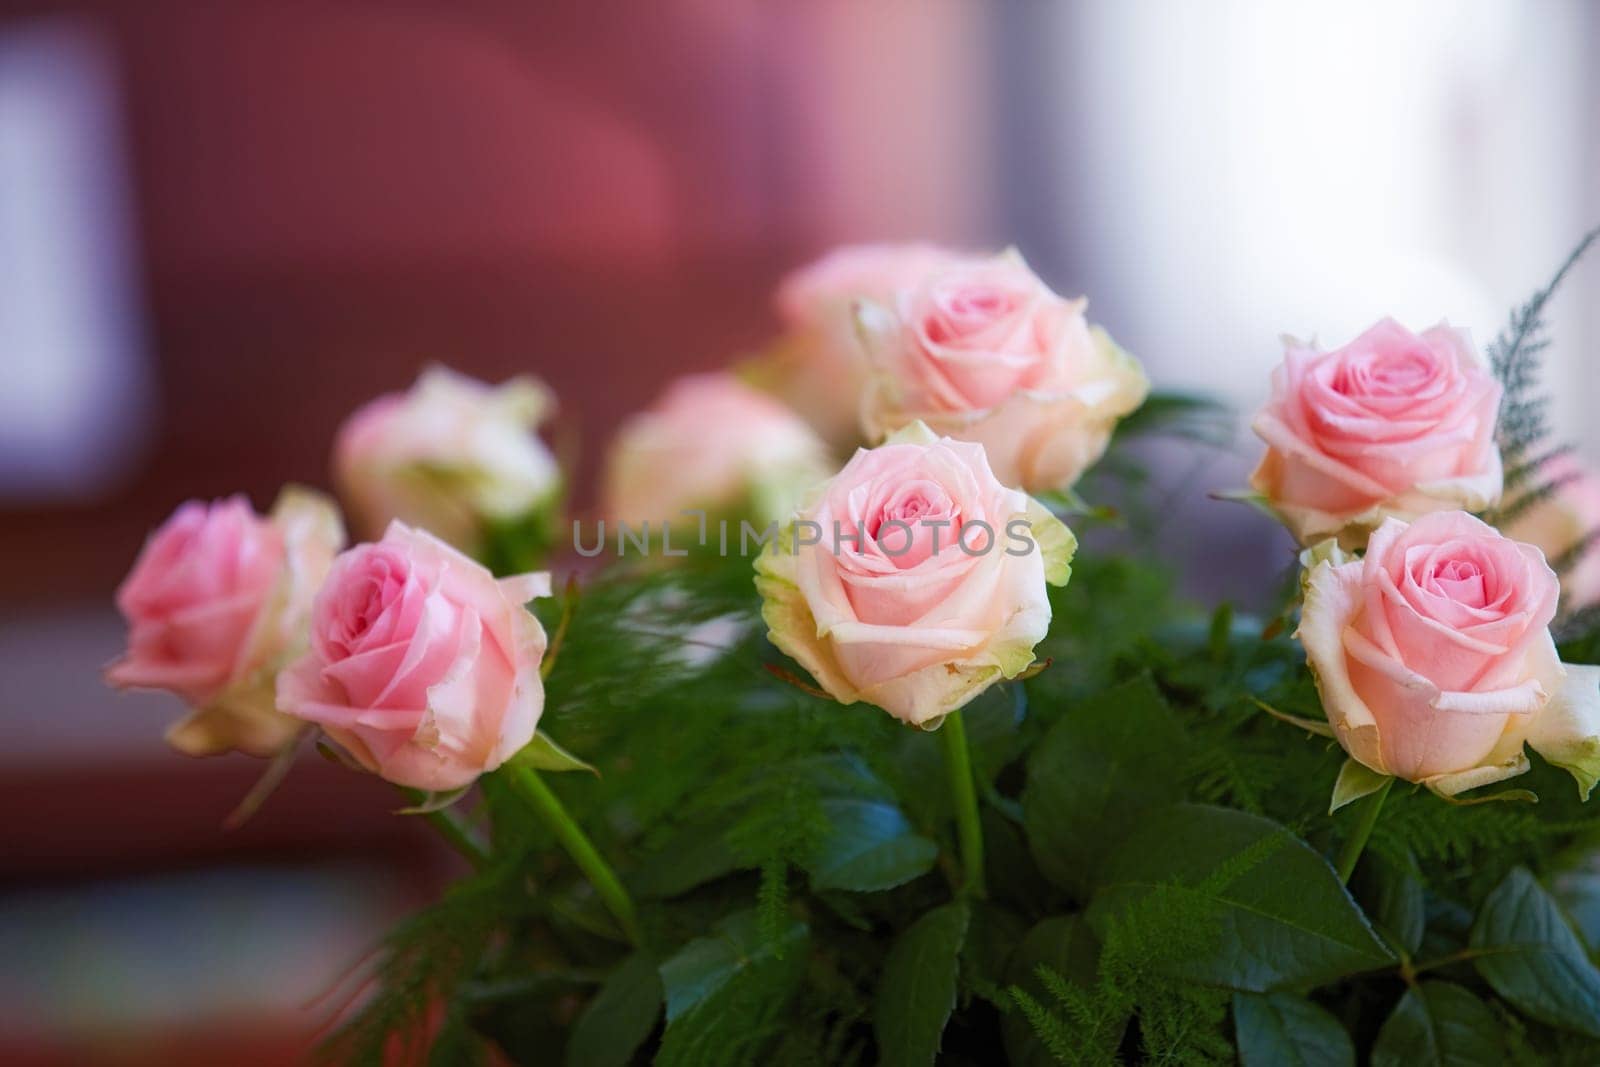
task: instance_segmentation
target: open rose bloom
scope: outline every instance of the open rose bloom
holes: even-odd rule
[[[554,457],[535,432],[555,407],[550,391],[532,378],[520,377],[494,387],[438,366],[426,370],[408,392],[383,395],[354,412],[341,428],[334,447],[334,478],[352,513],[353,523],[362,536],[378,536],[393,519],[424,528],[465,551],[477,551],[485,522],[516,520],[553,506],[560,491],[560,472]]]
[[[1502,491],[1502,466],[1494,436],[1501,389],[1463,332],[1442,324],[1417,335],[1387,318],[1342,348],[1327,352],[1290,340],[1281,366],[1274,371],[1271,400],[1254,418],[1253,429],[1269,446],[1250,482],[1303,545],[1337,536],[1346,547],[1358,547],[1387,516],[1409,519],[1440,509],[1485,510],[1497,501]]]
[[[314,603],[308,652],[279,676],[278,705],[284,713],[318,725],[361,766],[397,784],[438,792],[461,788],[505,762],[532,739],[545,699],[539,671],[547,637],[526,603],[550,593],[548,573],[500,578],[428,533],[394,522],[381,542],[357,545],[338,557]]]
[[[869,368],[856,323],[855,306],[864,300],[890,307],[899,291],[915,289],[929,277],[967,258],[960,254],[926,243],[846,245],[785,276],[775,293],[773,305],[785,333],[773,352],[750,367],[750,376],[800,413],[831,445],[846,446],[860,441],[860,398],[869,378]]]
[[[913,424],[874,450],[860,450],[803,510],[788,536],[768,545],[757,562],[757,581],[772,642],[806,668],[823,689],[845,704],[866,700],[907,723],[931,728],[993,683],[1020,674],[1034,659],[1033,648],[1046,634],[1051,616],[1045,583],[1065,584],[1076,541],[1066,527],[1021,491],[1004,487],[991,471],[980,445],[938,437],[922,424]]]
[[[1339,562],[1338,556],[1317,563],[1309,570],[1299,633],[1336,737],[1352,758],[1376,772],[1422,783],[1449,796],[1526,772],[1525,742],[1550,762],[1571,771],[1586,797],[1600,773],[1600,667],[1562,665],[1549,630],[1558,595],[1558,581],[1537,548],[1511,540],[1462,511],[1431,513],[1411,524],[1389,518],[1373,534],[1364,559]]]
[[[193,501],[183,504],[149,539],[115,598],[129,626],[129,650],[106,669],[106,681],[117,688],[167,689],[187,702],[191,713],[168,730],[167,741],[191,756],[237,750],[258,756],[270,756],[290,741],[303,724],[275,711],[273,690],[276,671],[303,647],[312,598],[345,538],[336,508],[322,495],[292,487],[281,495],[270,517],[257,515],[242,495],[209,504]]]
[[[920,420],[938,433],[981,444],[999,481],[1032,492],[1069,489],[1103,454],[1118,420],[1139,408],[1148,393],[1148,382],[1138,363],[1084,317],[1086,302],[1059,297],[1012,251],[993,258],[953,262],[912,288],[899,290],[888,305],[865,303],[857,310],[873,373],[862,403],[863,429],[872,442]]]
[[[637,528],[646,521],[656,530],[664,522],[685,523],[684,510],[701,509],[712,515],[753,519],[763,523],[788,515],[806,490],[827,476],[830,466],[825,445],[799,416],[775,400],[726,374],[699,374],[676,379],[653,406],[625,421],[611,447],[604,477],[602,509],[605,517]]]

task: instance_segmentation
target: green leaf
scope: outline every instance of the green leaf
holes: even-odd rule
[[[1392,963],[1394,959],[1324,857],[1280,825],[1265,818],[1230,809],[1185,803],[1148,815],[1106,864],[1106,884],[1093,901],[1087,916],[1102,937],[1117,922],[1149,938],[1154,930],[1165,944],[1154,964],[1171,977],[1252,992],[1311,986]]]
[[[1041,871],[1054,882],[1081,894],[1097,883],[1100,866],[1113,847],[1135,828],[1146,811],[1183,799],[1181,780],[1185,750],[1184,734],[1159,691],[1148,678],[1141,677],[1072,706],[1036,748],[1030,760],[1023,798],[1024,823],[1031,850]]]
[[[595,767],[561,747],[544,732],[535,732],[534,738],[515,755],[514,760],[540,771],[561,772],[584,771],[599,777],[599,772]]]
[[[1531,1018],[1600,1039],[1600,974],[1552,897],[1524,867],[1513,869],[1487,897],[1472,930],[1470,945],[1483,953],[1476,958],[1477,970],[1495,991]]]
[[[406,790],[407,795],[413,799],[414,804],[397,810],[395,814],[406,815],[425,815],[446,810],[464,798],[472,788],[472,782],[457,789],[439,792],[432,792],[417,790]]]
[[[1552,885],[1553,893],[1592,952],[1600,952],[1600,873],[1587,870],[1570,870],[1557,875]]]
[[[1325,1009],[1301,996],[1283,993],[1267,994],[1235,993],[1232,1004],[1241,1067],[1354,1067],[1355,1050],[1350,1037],[1342,1024]]]
[[[824,799],[820,805],[829,827],[804,864],[815,890],[839,889],[866,892],[882,890],[903,884],[929,871],[937,858],[937,844],[913,831],[905,817],[895,805],[875,800],[837,797]]]
[[[1390,781],[1391,777],[1371,770],[1352,758],[1347,758],[1340,769],[1330,802],[1329,815],[1346,805],[1380,790]]]
[[[1503,1024],[1476,995],[1456,984],[1440,981],[1429,981],[1407,991],[1383,1025],[1374,1044],[1371,1057],[1372,1067],[1498,1067],[1507,1062]]]
[[[777,963],[790,964],[803,957],[808,933],[804,922],[794,921],[775,944],[762,941],[755,911],[747,910],[727,917],[716,924],[716,934],[691,941],[660,966],[659,971],[666,1000],[666,1017],[669,1025],[689,1011],[705,1003],[731,982]]]
[[[652,1031],[660,1015],[663,1001],[663,987],[656,960],[641,951],[622,961],[605,981],[573,1026],[566,1050],[566,1063],[571,1067],[625,1067]]]
[[[659,898],[678,896],[698,886],[748,866],[727,840],[729,824],[724,818],[711,821],[690,823],[672,835],[662,847],[645,855],[628,879],[628,885],[643,896]]]
[[[1089,926],[1080,915],[1048,917],[1030,929],[1017,946],[1006,973],[1012,987],[1045,1007],[1057,1007],[1037,974],[1043,966],[1084,991],[1086,998],[1096,985],[1100,945]],[[1009,1062],[1016,1067],[1050,1067],[1057,1062],[1020,1009],[1001,1016],[1002,1035]],[[1109,1058],[1122,1041],[1127,1020],[1124,1016],[1103,1022],[1101,1031],[1081,1036],[1085,1045]]]
[[[805,925],[797,921],[779,931],[776,938],[764,940],[756,911],[750,910],[727,917],[716,925],[717,934],[690,942],[659,967],[667,1003],[667,1026],[655,1059],[656,1067],[731,1067],[757,1062],[788,1022],[786,1011],[809,961],[809,935]]]
[[[1351,881],[1351,891],[1377,927],[1395,946],[1409,955],[1415,955],[1421,945],[1426,925],[1426,905],[1423,885],[1418,876],[1414,860],[1408,850],[1396,857],[1370,847],[1363,855]]]
[[[943,1029],[956,1004],[959,957],[970,921],[967,904],[956,902],[928,911],[900,935],[889,950],[878,987],[874,1023],[880,1065],[891,1067],[932,1064],[940,1046]]]

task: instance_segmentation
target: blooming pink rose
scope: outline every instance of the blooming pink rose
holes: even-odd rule
[[[1561,576],[1562,591],[1570,608],[1581,608],[1600,602],[1600,546],[1588,540],[1600,532],[1600,477],[1585,469],[1571,456],[1563,455],[1543,464],[1538,480],[1557,484],[1554,492],[1533,504],[1503,527],[1507,536],[1536,545],[1552,563],[1576,552]]]
[[[1283,364],[1274,372],[1272,397],[1252,424],[1269,448],[1250,480],[1303,545],[1336,535],[1348,546],[1356,546],[1387,516],[1409,519],[1428,512],[1460,508],[1477,512],[1493,505],[1502,491],[1502,469],[1494,434],[1501,389],[1461,331],[1442,324],[1417,335],[1391,319],[1384,319],[1345,347],[1326,353],[1289,340]]]
[[[274,711],[273,684],[277,669],[303,647],[311,601],[344,537],[336,508],[322,495],[294,488],[283,492],[270,518],[258,516],[242,495],[210,504],[186,502],[149,538],[115,599],[130,628],[128,652],[106,669],[106,680],[115,687],[165,689],[181,697],[191,708],[189,715],[169,729],[167,739],[176,749],[192,755],[209,755],[235,749],[259,756],[272,755],[292,738],[301,724]]]
[[[1432,512],[1410,524],[1389,518],[1372,535],[1365,558],[1346,562],[1325,558],[1310,569],[1299,633],[1336,737],[1352,758],[1374,771],[1424,783],[1446,796],[1527,771],[1524,742],[1577,777],[1585,796],[1600,772],[1600,668],[1561,665],[1548,628],[1556,609],[1558,582],[1537,548],[1511,540],[1463,511]]]
[[[917,288],[900,290],[889,308],[864,305],[859,314],[874,372],[861,406],[864,431],[874,441],[914,421],[924,421],[936,432],[982,444],[1000,481],[1032,491],[1068,489],[1103,454],[1118,420],[1141,406],[1149,386],[1139,364],[1084,319],[1085,300],[1068,301],[1051,291],[1013,251],[991,259],[959,262],[928,277]]]
[[[439,366],[426,370],[409,391],[378,397],[353,413],[340,429],[334,448],[334,476],[360,534],[376,537],[394,519],[422,527],[466,552],[478,552],[485,523],[517,520],[542,509],[553,508],[560,491],[560,472],[553,456],[534,431],[553,409],[554,401],[544,385],[524,376],[493,387]]]
[[[1016,676],[1033,661],[1033,646],[1045,636],[1051,615],[1045,586],[1066,583],[1075,542],[1068,528],[1020,491],[1006,488],[993,475],[980,446],[937,436],[915,423],[875,450],[861,450],[802,510],[788,536],[769,543],[755,566],[771,641],[805,667],[822,687],[843,703],[867,700],[906,722],[930,728],[996,681]]]
[[[930,276],[967,259],[961,254],[926,243],[852,245],[838,248],[784,278],[775,292],[774,305],[785,336],[771,355],[753,370],[753,375],[804,416],[825,440],[842,448],[858,442],[860,397],[868,379],[868,366],[855,321],[854,305],[863,299],[891,306],[900,290],[914,289]]]
[[[651,408],[628,419],[619,430],[608,457],[602,493],[602,509],[607,518],[626,522],[635,528],[645,521],[658,530],[662,522],[693,523],[681,515],[686,508],[769,521],[788,515],[804,490],[826,477],[829,471],[826,448],[804,421],[780,403],[724,373],[691,375],[675,380]]]
[[[488,570],[431,535],[394,522],[380,542],[361,544],[339,555],[316,597],[312,615],[310,649],[278,677],[278,707],[285,713],[317,724],[362,766],[395,783],[436,792],[461,788],[505,762],[531,740],[545,700],[539,669],[546,646],[545,632],[525,604],[549,593],[549,576],[541,572],[497,580]]]

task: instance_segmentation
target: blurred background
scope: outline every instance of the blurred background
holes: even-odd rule
[[[754,350],[773,333],[769,292],[783,272],[839,242],[916,237],[975,247],[1014,243],[1060,292],[1089,294],[1092,316],[1142,359],[1158,387],[1206,389],[1247,412],[1262,400],[1283,332],[1340,344],[1386,312],[1419,329],[1445,317],[1485,343],[1600,215],[1600,5],[1574,0],[1419,0],[1409,3],[893,0],[607,2],[211,0],[0,0],[0,806],[0,1058],[7,1062],[288,1062],[300,1057],[330,1001],[308,1007],[395,920],[453,873],[381,785],[310,758],[245,829],[224,834],[219,823],[261,770],[246,758],[192,761],[167,753],[160,733],[177,709],[164,697],[111,696],[97,676],[123,640],[110,596],[147,532],[181,500],[245,490],[264,508],[285,480],[326,485],[328,445],[343,414],[437,360],[490,381],[532,370],[552,384],[582,444],[579,498],[609,431],[672,376]],[[1251,598],[1289,557],[1286,536],[1248,510],[1207,500],[1207,491],[1241,485],[1257,447],[1244,432],[1233,450],[1165,457],[1182,488],[1171,523],[1198,596]],[[1600,460],[1600,382],[1590,368],[1600,337],[1600,258],[1576,271],[1553,311],[1556,344],[1547,369],[1560,429]]]

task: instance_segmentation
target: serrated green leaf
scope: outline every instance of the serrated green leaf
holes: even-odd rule
[[[1478,971],[1495,991],[1531,1018],[1600,1039],[1600,974],[1553,898],[1524,867],[1512,870],[1485,900],[1472,930],[1470,946],[1481,953],[1475,960]]]
[[[1415,955],[1422,942],[1426,924],[1426,909],[1424,888],[1416,873],[1415,861],[1408,852],[1395,858],[1376,849],[1368,849],[1361,858],[1350,884],[1351,891],[1376,926],[1397,947],[1409,955]]]
[[[595,767],[561,747],[543,731],[535,732],[534,738],[515,755],[514,760],[540,771],[561,772],[584,771],[599,777],[599,772]]]
[[[1498,1067],[1507,1062],[1504,1025],[1476,995],[1456,984],[1440,981],[1429,981],[1407,991],[1383,1025],[1374,1044],[1371,1057],[1372,1067]]]
[[[790,963],[803,956],[808,933],[804,923],[796,921],[789,926],[777,943],[767,943],[761,938],[756,912],[749,910],[734,914],[716,923],[716,934],[693,940],[660,965],[659,970],[666,1001],[666,1015],[669,1025],[690,1010],[704,1003],[735,979],[774,962]]]
[[[955,1006],[960,955],[969,923],[969,911],[966,903],[956,902],[929,911],[898,936],[886,958],[878,987],[874,1016],[874,1031],[877,1039],[878,1063],[887,1067],[923,1067],[934,1062],[947,1021]]]
[[[832,797],[819,802],[829,828],[804,863],[814,890],[838,889],[864,892],[884,890],[907,882],[931,870],[939,852],[934,842],[914,832],[903,814],[893,804],[867,799]]]
[[[677,896],[708,882],[749,866],[727,840],[729,825],[725,819],[688,824],[671,836],[663,846],[646,854],[628,878],[628,885],[643,896],[661,898]]]
[[[1230,809],[1184,803],[1150,814],[1105,864],[1106,883],[1091,903],[1088,918],[1102,937],[1112,924],[1126,919],[1137,906],[1138,916],[1163,915],[1191,918],[1182,932],[1193,936],[1192,944],[1177,944],[1156,964],[1169,976],[1251,992],[1307,987],[1392,963],[1394,958],[1322,855],[1272,820]]]
[[[1241,1067],[1354,1067],[1355,1047],[1345,1027],[1325,1009],[1301,996],[1284,993],[1265,994],[1235,993],[1233,1000],[1233,1015]]]
[[[1014,953],[1006,971],[1009,984],[1045,1006],[1055,1007],[1037,974],[1039,966],[1046,967],[1088,993],[1096,984],[1100,945],[1093,931],[1080,915],[1049,917],[1034,926],[1025,934]],[[1019,1010],[1002,1015],[1001,1028],[1008,1061],[1016,1067],[1052,1067],[1057,1061],[1035,1033],[1032,1026]],[[1127,1020],[1123,1019],[1108,1022],[1101,1033],[1084,1035],[1087,1044],[1108,1058],[1121,1043]]]
[[[1071,707],[1032,753],[1023,798],[1024,823],[1030,848],[1041,871],[1054,883],[1083,894],[1097,882],[1101,864],[1112,849],[1138,824],[1143,813],[1184,798],[1181,778],[1186,747],[1183,732],[1154,683],[1143,676]]]
[[[1600,952],[1600,873],[1589,870],[1565,871],[1556,877],[1552,885],[1553,894],[1571,919],[1578,932],[1592,952]]]
[[[664,993],[657,960],[640,951],[623,960],[610,974],[574,1024],[566,1051],[567,1067],[625,1067],[654,1028],[661,1014]]]

